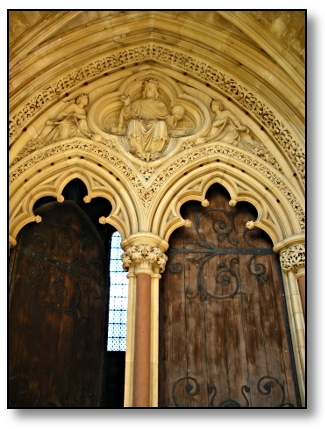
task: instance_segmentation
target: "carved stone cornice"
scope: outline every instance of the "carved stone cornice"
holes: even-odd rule
[[[280,260],[282,269],[286,272],[291,271],[296,272],[300,269],[305,267],[305,244],[295,244],[280,252]]]

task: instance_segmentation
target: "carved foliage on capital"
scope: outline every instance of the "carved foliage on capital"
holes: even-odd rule
[[[305,244],[296,244],[291,246],[280,254],[280,260],[282,269],[286,272],[291,271],[296,272],[300,268],[305,268]]]
[[[123,269],[127,271],[132,264],[139,264],[145,261],[151,264],[156,264],[159,268],[159,272],[161,273],[165,270],[165,266],[167,261],[167,257],[159,247],[153,246],[146,244],[140,244],[138,245],[133,245],[126,249],[122,255]]]

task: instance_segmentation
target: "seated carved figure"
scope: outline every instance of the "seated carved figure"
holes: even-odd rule
[[[212,100],[211,105],[211,111],[215,114],[212,122],[212,126],[209,134],[206,139],[206,141],[217,140],[222,142],[229,143],[241,148],[251,151],[254,145],[253,141],[250,135],[250,131],[247,127],[243,126],[235,115],[228,110],[224,110],[224,106],[220,101],[216,100]]]
[[[120,114],[118,127],[111,130],[118,134],[124,134],[124,129],[125,121],[129,121],[126,133],[131,147],[130,152],[135,154],[141,158],[148,159],[154,159],[158,158],[165,148],[169,137],[169,131],[176,127],[177,123],[183,116],[185,111],[182,106],[174,106],[171,113],[164,102],[160,100],[158,90],[159,83],[154,79],[149,79],[143,82],[143,98],[142,98],[131,103],[130,96],[122,95],[121,100],[125,103]]]
[[[57,141],[62,140],[76,136],[84,136],[89,137],[89,130],[87,120],[87,114],[85,108],[89,102],[88,94],[79,94],[74,103],[69,104],[55,119],[47,121],[46,125],[39,137],[39,140],[50,141]]]

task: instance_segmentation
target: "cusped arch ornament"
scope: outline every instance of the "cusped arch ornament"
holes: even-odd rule
[[[127,207],[131,207],[126,193],[120,191],[121,185],[116,173],[116,167],[112,166],[114,175],[104,171],[100,163],[96,163],[97,159],[86,155],[90,155],[80,148],[79,150],[67,150],[64,144],[59,143],[52,149],[53,153],[52,161],[55,157],[55,168],[51,168],[51,164],[47,164],[47,168],[44,168],[44,162],[49,160],[48,156],[37,157],[38,163],[32,165],[43,165],[36,176],[31,169],[27,168],[20,172],[19,179],[32,184],[27,188],[20,188],[20,181],[13,183],[11,188],[12,196],[10,197],[9,230],[12,247],[20,230],[29,222],[42,222],[41,216],[35,216],[33,210],[34,203],[40,198],[50,196],[55,197],[59,203],[65,201],[61,191],[70,181],[77,178],[83,181],[87,189],[87,194],[83,199],[85,203],[90,203],[92,199],[99,197],[107,199],[113,207],[110,214],[104,213],[98,220],[99,224],[109,223],[117,229],[123,238],[129,236],[132,228]],[[66,158],[70,159],[71,165],[70,169],[66,169]]]
[[[181,218],[180,211],[181,205],[190,200],[196,200],[204,204],[208,203],[205,196],[208,188],[214,183],[219,183],[226,188],[230,195],[229,204],[234,206],[241,201],[249,202],[256,208],[258,215],[247,227],[251,228],[255,226],[265,230],[271,238],[274,244],[293,234],[303,233],[305,229],[305,218],[303,202],[290,183],[277,174],[275,169],[270,168],[263,162],[241,150],[224,145],[208,143],[200,148],[190,148],[186,154],[181,154],[170,163],[160,174],[165,173],[165,187],[158,190],[154,186],[158,180],[162,181],[159,175],[151,185],[152,190],[157,194],[147,215],[152,221],[151,227],[153,231],[168,241],[169,236],[177,228],[186,224],[186,219]]]
[[[182,185],[191,185],[195,169],[208,178],[215,177],[218,171],[224,175],[236,175],[246,181],[246,189],[249,177],[262,190],[266,187],[272,190],[273,199],[280,198],[282,210],[287,210],[286,218],[297,219],[294,223],[300,225],[300,231],[304,232],[304,211],[298,195],[286,179],[268,164],[246,151],[221,143],[210,141],[204,144],[189,147],[162,164],[153,168],[147,179],[144,170],[132,163],[121,153],[100,143],[82,140],[75,138],[68,141],[58,142],[35,155],[31,154],[27,159],[12,167],[10,171],[12,196],[24,180],[36,180],[32,172],[40,166],[45,169],[39,175],[39,181],[51,174],[56,177],[59,171],[64,171],[61,176],[66,178],[66,160],[69,159],[70,168],[74,170],[74,164],[79,165],[80,171],[87,171],[98,176],[103,183],[107,181],[112,189],[116,189],[117,193],[132,199],[126,205],[135,208],[134,219],[130,220],[127,230],[131,233],[137,232],[137,227],[147,231],[152,218],[156,217],[160,209],[161,203],[172,191],[172,186],[183,178]],[[56,168],[45,167],[52,160]],[[263,198],[268,192],[259,193],[259,198]],[[60,167],[59,159],[62,163]],[[24,197],[21,193],[20,198]]]
[[[10,170],[10,182],[16,189],[16,181],[28,180],[28,170],[47,165],[51,161],[57,166],[53,169],[63,178],[73,171],[76,163],[81,165],[91,160],[102,167],[96,169],[95,164],[87,164],[94,175],[99,172],[105,183],[113,183],[113,189],[128,195],[126,206],[135,208],[133,218],[129,220],[129,233],[136,233],[138,229],[151,232],[151,222],[159,210],[157,206],[164,197],[163,193],[173,185],[182,175],[186,175],[199,166],[206,176],[216,176],[213,172],[222,170],[224,174],[234,175],[228,165],[234,164],[247,177],[253,178],[258,173],[260,185],[275,188],[275,193],[284,195],[286,204],[290,205],[287,217],[291,217],[290,210],[298,220],[300,230],[304,231],[304,212],[297,193],[266,146],[258,139],[263,133],[258,134],[253,120],[247,121],[256,130],[253,134],[245,121],[231,110],[231,103],[214,91],[204,92],[180,83],[150,66],[121,80],[116,90],[110,91],[111,86],[92,86],[87,97],[82,93],[71,98],[60,113],[62,117],[57,124],[52,120],[50,126],[55,125],[53,139],[38,148],[13,165]],[[62,173],[56,161],[64,159],[70,172]],[[107,179],[107,174],[112,174],[121,182],[119,186]],[[182,115],[175,119],[173,113],[175,107],[182,109]],[[184,182],[186,186],[193,180],[189,174]],[[87,189],[93,187],[89,178]],[[109,217],[100,221],[110,223]],[[69,136],[65,135],[66,130],[73,133]],[[154,146],[163,143],[159,150]],[[134,142],[139,138],[139,148]],[[88,104],[89,98],[96,101]],[[100,94],[97,100],[94,93]],[[285,233],[278,236],[282,239]]]

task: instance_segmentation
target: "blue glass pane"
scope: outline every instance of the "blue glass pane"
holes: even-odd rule
[[[126,335],[127,313],[128,281],[125,270],[123,270],[121,258],[122,250],[120,245],[121,241],[121,235],[116,231],[112,236],[111,244],[110,265],[110,286],[109,309],[108,336],[107,351],[126,351]]]

